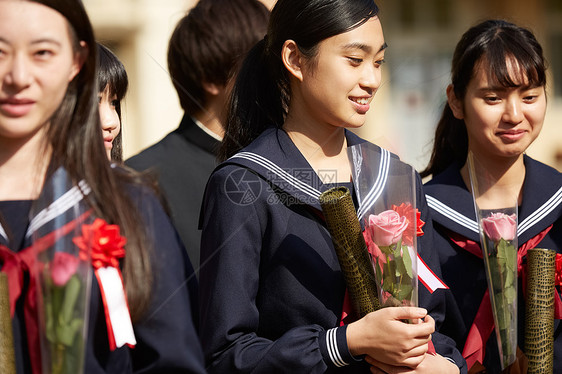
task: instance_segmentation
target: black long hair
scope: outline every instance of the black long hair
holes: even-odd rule
[[[121,102],[125,97],[128,87],[128,77],[124,65],[112,51],[102,44],[97,43],[98,61],[98,85],[99,93],[103,93],[107,89],[110,97],[115,96],[117,102],[115,108],[120,122],[122,125],[122,119]],[[113,146],[111,150],[111,160],[119,162],[123,161],[122,138],[123,129],[121,125],[121,130],[113,141]]]
[[[87,54],[80,71],[69,84],[64,98],[52,117],[47,132],[47,141],[52,150],[51,162],[47,174],[51,173],[62,165],[76,184],[83,179],[91,187],[91,192],[85,197],[96,215],[111,224],[118,224],[127,240],[127,253],[123,266],[124,283],[133,321],[138,320],[146,310],[149,304],[152,285],[152,275],[150,247],[144,224],[139,224],[138,210],[128,194],[125,183],[137,183],[137,178],[118,168],[111,168],[102,139],[101,125],[98,109],[97,62],[97,50],[92,27],[82,2],[78,0],[30,0],[49,7],[63,15],[67,21],[75,52],[81,51],[80,42],[84,42],[87,47]]]
[[[361,25],[371,18],[378,15],[379,9],[373,0],[277,0],[270,17],[267,35],[253,47],[246,58],[237,77],[230,101],[224,139],[218,157],[221,161],[226,159],[251,142],[268,127],[281,127],[284,122],[291,96],[288,73],[282,62],[281,55],[282,47],[286,40],[293,40],[306,58],[310,59],[316,56],[319,43],[328,38],[351,30]]]
[[[531,31],[527,29],[503,20],[487,20],[474,26],[464,33],[457,45],[453,55],[451,75],[453,89],[457,100],[462,101],[465,97],[467,88],[477,69],[482,68],[486,69],[489,81],[505,87],[517,87],[520,83],[514,80],[510,74],[509,63],[516,62],[520,69],[521,76],[525,76],[529,81],[530,85],[539,87],[546,86],[546,63],[541,46]],[[454,163],[460,168],[465,164],[468,153],[468,135],[464,121],[454,117],[451,107],[446,103],[443,112],[436,129],[432,153],[428,166],[420,173],[422,177],[439,174]]]

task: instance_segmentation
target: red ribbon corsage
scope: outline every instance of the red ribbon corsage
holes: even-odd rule
[[[81,249],[80,254],[81,259],[86,260],[90,257],[99,284],[105,312],[110,349],[113,350],[126,344],[132,347],[136,344],[125,293],[122,276],[119,265],[119,259],[125,257],[125,250],[126,238],[120,235],[120,229],[118,225],[111,225],[102,219],[98,218],[90,225],[82,225],[82,236],[73,238],[73,242]]]

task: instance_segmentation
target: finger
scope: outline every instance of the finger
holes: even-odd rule
[[[408,325],[410,332],[411,333],[413,337],[420,338],[428,338],[432,335],[431,334],[435,332],[435,326],[432,320],[431,322],[422,322],[415,324],[410,324]]]
[[[425,355],[428,351],[428,347],[427,343],[422,345],[418,346],[411,349],[405,354],[404,353],[404,358],[408,359],[413,358],[417,358],[425,356]]]
[[[389,309],[393,314],[393,318],[398,320],[411,319],[419,319],[424,318],[427,314],[427,310],[423,308],[413,307],[392,307],[384,309]]]
[[[404,360],[403,362],[403,366],[413,369],[416,369],[422,362],[425,358],[426,357],[425,352],[424,354],[410,357]]]

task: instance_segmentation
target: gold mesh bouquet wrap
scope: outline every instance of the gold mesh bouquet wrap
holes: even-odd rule
[[[15,374],[15,358],[13,338],[12,327],[10,312],[10,307],[8,283],[7,277],[5,273],[0,272],[0,371],[4,374]]]
[[[525,353],[528,359],[528,374],[553,373],[553,344],[554,322],[554,302],[555,260],[556,252],[552,250],[535,248],[527,251],[527,292],[525,325]]]
[[[344,187],[335,187],[321,194],[319,199],[342,271],[354,311],[359,318],[380,308],[380,304],[377,295],[376,281],[371,261],[369,257],[362,231],[349,190]]]

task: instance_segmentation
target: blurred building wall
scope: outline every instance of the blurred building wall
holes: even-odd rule
[[[383,83],[375,99],[366,124],[358,132],[366,138],[399,154],[402,159],[420,169],[424,167],[429,157],[434,129],[445,100],[445,88],[449,81],[450,61],[455,44],[468,27],[486,18],[504,18],[531,29],[542,44],[550,64],[547,116],[542,133],[529,151],[530,155],[562,170],[562,0],[537,0],[530,2],[526,0],[378,0],[385,38],[389,46],[386,55],[387,64],[383,68]],[[129,75],[130,87],[124,108],[124,150],[127,157],[154,143],[178,125],[182,114],[177,97],[167,73],[166,51],[168,40],[178,20],[195,4],[197,0],[85,0],[98,40],[107,45],[122,59]],[[275,0],[262,0],[270,7]]]

